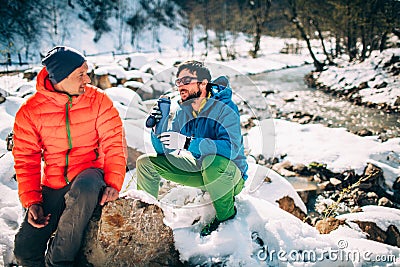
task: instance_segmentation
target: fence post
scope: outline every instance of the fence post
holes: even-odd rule
[[[11,53],[9,52],[7,52],[7,63],[10,67],[12,64],[11,57]]]

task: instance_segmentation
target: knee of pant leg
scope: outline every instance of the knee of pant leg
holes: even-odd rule
[[[157,161],[164,156],[162,156],[154,154],[146,154],[139,156],[136,162],[136,171],[138,180],[139,180],[144,177],[149,178],[157,176],[156,165],[157,167]],[[157,179],[159,179],[158,176]]]
[[[104,181],[100,182],[98,180],[89,178],[83,179],[79,179],[75,181],[70,190],[67,194],[72,195],[76,198],[83,198],[91,200],[97,200],[101,191],[105,186],[105,185]]]
[[[244,181],[242,177],[241,177],[237,179],[239,180],[238,181],[235,187],[234,188],[234,196],[238,195],[242,190],[244,187]]]
[[[150,161],[149,157],[151,157],[147,154],[142,154],[144,155],[139,156],[136,161],[136,168],[140,168],[149,163]]]
[[[35,248],[31,247],[30,243],[25,240],[24,239],[24,238],[19,237],[19,233],[18,232],[16,236],[15,236],[13,253],[16,260],[19,265],[26,266],[44,266],[44,256],[45,246],[41,249],[42,245],[37,243],[36,242]],[[29,247],[26,246],[29,245]],[[39,251],[42,250],[44,251]]]
[[[235,164],[228,159],[224,157],[220,156],[215,156],[213,157],[206,157],[202,164],[202,172],[203,180],[205,184],[209,184],[214,181],[219,181],[220,184],[224,184],[229,187],[236,184],[236,175],[238,170]]]
[[[143,168],[144,166],[148,166],[153,164],[152,161],[158,159],[156,158],[161,156],[160,155],[149,153],[151,154],[144,154],[138,157],[136,161],[136,168]]]

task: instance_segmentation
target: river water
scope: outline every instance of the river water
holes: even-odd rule
[[[374,135],[379,135],[382,140],[400,136],[400,119],[398,114],[391,114],[383,111],[362,106],[358,106],[346,101],[330,95],[319,90],[308,88],[304,81],[304,76],[314,68],[310,65],[273,71],[249,76],[236,76],[231,81],[237,95],[236,96],[242,98],[249,110],[248,112],[253,114],[261,119],[266,118],[290,118],[295,113],[308,114],[315,118],[319,118],[315,122],[331,127],[343,127],[352,132],[356,132],[362,130],[368,130]]]

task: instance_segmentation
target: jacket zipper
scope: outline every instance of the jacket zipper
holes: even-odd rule
[[[72,109],[72,99],[69,95],[68,97],[68,101],[66,104],[66,129],[68,140],[68,149],[66,155],[66,162],[64,170],[64,177],[66,184],[69,184],[70,182],[67,175],[68,173],[69,158],[69,154],[72,148],[72,141],[70,129],[70,124],[69,111],[71,107]]]

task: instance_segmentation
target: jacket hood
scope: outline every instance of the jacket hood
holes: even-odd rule
[[[45,67],[43,67],[41,71],[39,73],[37,77],[37,81],[36,88],[38,92],[48,91],[49,92],[55,92],[54,86],[48,78],[49,75]]]
[[[211,91],[211,95],[217,100],[221,101],[225,103],[231,101],[232,96],[232,92],[228,78],[225,76],[220,76],[208,83],[207,88]]]
[[[227,103],[232,100],[232,91],[230,87],[228,86],[219,85],[215,84],[210,84],[211,90],[211,98]]]

